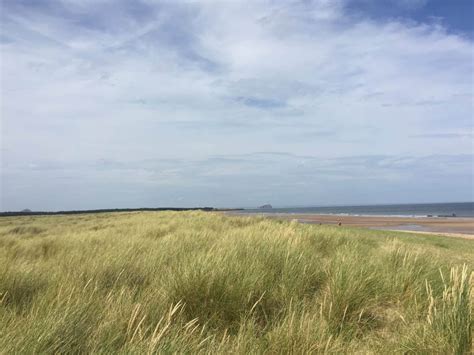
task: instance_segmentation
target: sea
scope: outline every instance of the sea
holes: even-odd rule
[[[242,212],[255,213],[274,213],[297,214],[320,214],[339,215],[362,216],[388,216],[411,217],[474,217],[474,202],[459,202],[455,203],[434,203],[412,204],[390,204],[347,206],[330,206],[308,207],[272,208],[246,209]]]

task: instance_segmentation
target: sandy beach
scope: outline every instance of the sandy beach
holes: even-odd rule
[[[406,217],[376,216],[360,216],[338,215],[304,214],[274,213],[262,213],[262,215],[273,218],[296,219],[303,223],[339,225],[339,223],[343,226],[355,227],[385,230],[391,230],[429,234],[443,235],[453,237],[460,237],[470,239],[474,239],[474,218],[416,217],[418,218]]]

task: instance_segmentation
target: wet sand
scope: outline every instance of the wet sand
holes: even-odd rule
[[[296,219],[303,223],[338,225],[340,222],[342,226],[356,227],[383,230],[391,230],[442,235],[454,237],[461,237],[470,239],[474,239],[474,218],[448,217],[421,217],[417,218],[405,217],[375,216],[358,216],[336,215],[302,214],[268,213],[262,213],[263,215],[273,218]],[[238,214],[246,214],[245,212]]]

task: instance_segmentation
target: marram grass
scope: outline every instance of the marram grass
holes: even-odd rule
[[[447,353],[460,354],[472,352],[472,322],[474,241],[325,226],[314,226],[254,217],[235,217],[203,212],[144,212],[66,216],[0,218],[0,353],[276,353]]]

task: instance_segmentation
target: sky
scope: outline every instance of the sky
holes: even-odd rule
[[[474,1],[466,0],[166,1],[84,0],[1,0],[0,67],[1,210],[51,210],[177,206],[252,207],[269,203],[275,206],[305,206],[422,202],[474,201],[473,101]]]

